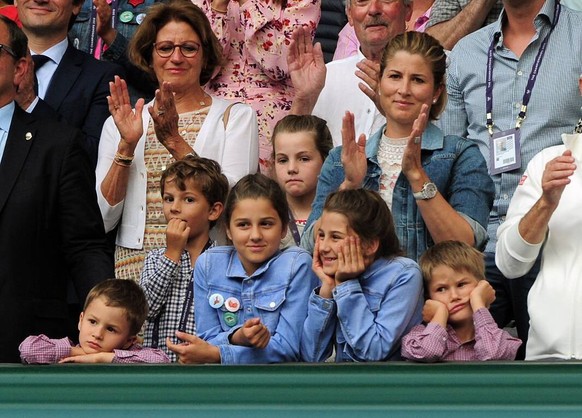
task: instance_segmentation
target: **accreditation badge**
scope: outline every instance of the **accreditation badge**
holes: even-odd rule
[[[490,156],[489,166],[490,168],[490,174],[498,174],[514,170],[521,167],[520,136],[520,131],[516,128],[493,134],[490,138],[489,150]]]

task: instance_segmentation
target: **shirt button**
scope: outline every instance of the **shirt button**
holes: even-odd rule
[[[367,113],[370,114],[371,113],[371,109],[367,109]]]
[[[508,194],[504,194],[503,197],[504,200],[508,200],[509,198]]]
[[[270,302],[269,306],[270,308],[274,308],[276,305],[276,303],[274,302]]]
[[[515,108],[517,109],[521,107],[521,104],[519,103],[515,103]]]
[[[248,285],[252,285],[253,284],[253,280],[248,280],[248,283],[247,281]]]
[[[520,69],[517,73],[518,76],[522,76],[523,74],[523,73]]]

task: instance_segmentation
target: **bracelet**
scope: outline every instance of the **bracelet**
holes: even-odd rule
[[[118,165],[122,166],[127,167],[131,166],[134,156],[126,156],[117,152],[116,153],[113,161]]]
[[[221,10],[211,6],[211,10],[218,13],[222,14],[226,14],[228,10],[226,9]]]

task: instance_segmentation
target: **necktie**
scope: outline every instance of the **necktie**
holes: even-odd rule
[[[43,55],[32,55],[32,58],[34,63],[35,77],[34,90],[36,95],[38,95],[38,80],[36,76],[36,72],[47,62],[51,59],[47,56]]]

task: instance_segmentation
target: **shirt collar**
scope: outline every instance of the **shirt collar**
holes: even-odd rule
[[[49,57],[55,64],[59,65],[68,47],[68,39],[66,38],[61,41],[43,52],[42,55]],[[31,50],[32,55],[38,55],[37,53]]]
[[[13,100],[11,102],[0,108],[0,129],[6,132],[9,132],[10,127],[14,112],[15,108],[15,104]]]
[[[556,1],[554,0],[546,0],[534,20],[534,25],[535,23],[537,33],[536,38],[539,36],[539,30],[541,25],[548,25],[550,28],[554,18],[555,5]],[[495,25],[494,35],[500,32],[500,37],[498,42],[496,46],[498,48],[503,48],[503,31],[502,33],[503,22],[507,19],[505,9],[503,9],[497,21],[492,25]]]

